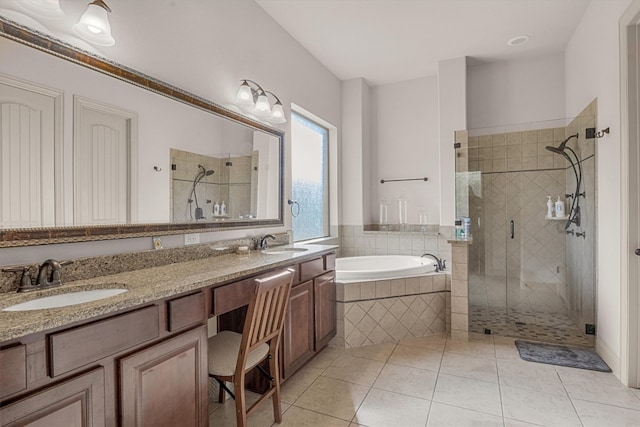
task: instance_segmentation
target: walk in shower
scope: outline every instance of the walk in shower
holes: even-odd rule
[[[595,127],[597,106],[595,100],[578,117],[492,129],[474,129],[456,134],[456,157],[456,216],[471,218],[472,243],[469,250],[469,331],[569,344],[593,346],[595,329],[596,286],[595,245],[596,229],[595,206],[595,139],[586,139],[586,129]],[[565,215],[561,217],[547,217],[547,196],[565,201]]]

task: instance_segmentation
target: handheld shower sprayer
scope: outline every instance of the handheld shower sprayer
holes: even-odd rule
[[[196,189],[197,184],[206,176],[214,175],[214,170],[207,170],[203,165],[197,164],[198,168],[200,169],[194,178],[192,187],[188,201],[189,207],[190,205],[189,211],[191,219],[194,219],[191,210],[191,204],[194,200],[196,205],[195,212],[195,219],[197,220],[205,218],[202,208],[200,208],[198,203]]]
[[[567,222],[565,226],[565,231],[573,222],[579,227],[581,222],[579,201],[580,196],[584,196],[584,193],[580,192],[582,181],[582,169],[580,159],[574,150],[566,145],[569,140],[573,138],[579,139],[579,134],[577,133],[566,138],[558,147],[550,146],[545,147],[549,152],[562,155],[570,163],[576,179],[576,191],[571,195],[572,200]],[[567,151],[572,154],[575,160],[567,153]]]

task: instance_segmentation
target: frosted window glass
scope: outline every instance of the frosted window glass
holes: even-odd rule
[[[292,219],[293,232],[295,241],[300,241],[327,236],[329,227],[328,218],[328,130],[304,117],[292,112],[292,199],[299,203],[299,215]],[[298,206],[293,206],[293,214],[298,213]]]

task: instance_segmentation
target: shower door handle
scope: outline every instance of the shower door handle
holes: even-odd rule
[[[515,225],[513,220],[511,220],[510,223],[510,238],[513,239],[514,239],[515,231]]]
[[[640,248],[639,248],[634,251],[635,255],[640,256]]]

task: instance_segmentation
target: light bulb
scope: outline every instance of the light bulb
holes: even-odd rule
[[[73,29],[80,37],[93,44],[104,46],[111,46],[115,44],[115,41],[111,34],[111,30],[108,18],[108,14],[110,10],[106,4],[101,0],[96,0],[88,5],[87,10],[82,16],[78,24],[74,25]]]
[[[252,107],[254,101],[253,96],[252,90],[246,80],[245,80],[239,88],[236,95],[236,103],[240,105],[251,105]]]

